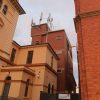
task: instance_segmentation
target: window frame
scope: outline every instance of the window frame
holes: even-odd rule
[[[8,10],[8,6],[5,4],[3,7],[2,11],[4,15],[7,15]]]
[[[54,58],[55,57],[51,56],[51,67],[53,67],[53,64]]]
[[[2,8],[3,2],[4,1],[0,0],[0,10]]]
[[[11,82],[11,76],[7,76],[5,79],[5,82],[2,94],[1,100],[7,100],[8,99],[8,95],[10,90]]]
[[[28,95],[29,88],[29,84],[30,80],[28,78],[25,85],[25,88],[24,97],[27,97]]]
[[[33,50],[29,51],[28,50],[27,57],[26,64],[32,64],[33,56]]]
[[[49,82],[48,87],[48,94],[52,93],[51,92],[51,84]]]
[[[13,47],[10,59],[11,62],[14,62],[16,54],[16,49],[14,48]]]
[[[57,69],[57,73],[60,74],[62,73],[62,69]],[[58,70],[59,70],[59,71],[58,72]]]

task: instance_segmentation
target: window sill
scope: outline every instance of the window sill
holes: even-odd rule
[[[23,97],[23,100],[29,100],[29,97]]]

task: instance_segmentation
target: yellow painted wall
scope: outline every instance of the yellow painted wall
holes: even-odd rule
[[[46,54],[46,62],[47,62],[50,67],[51,65],[51,61],[52,59],[51,59],[53,55],[53,65],[52,67],[56,72],[57,70],[57,60],[56,60],[54,55],[51,53],[49,49],[47,49]]]
[[[21,100],[24,98],[25,98],[27,97],[24,97],[25,89],[25,81],[26,83],[27,79],[30,79],[31,86],[30,84],[29,87],[27,99],[28,98],[31,98],[32,94],[31,96],[32,90],[32,85],[34,77],[33,75],[32,77],[32,75],[22,71],[11,71],[9,75],[9,72],[0,72],[0,94],[1,96],[3,91],[4,85],[4,81],[7,76],[10,75],[12,80],[9,93],[9,97],[16,97],[21,98]],[[16,67],[17,69],[20,68],[19,69],[23,67]],[[12,69],[10,66],[9,69]]]
[[[47,86],[48,86],[49,82],[51,86],[54,85],[54,89],[57,90],[57,75],[56,75],[45,67],[45,73],[44,77],[45,75],[44,80],[44,85]],[[48,89],[44,87],[44,91],[48,91]],[[56,92],[55,90],[54,92]]]
[[[0,66],[7,66],[8,64],[0,59]]]
[[[30,69],[34,70],[35,75],[35,79],[33,83],[34,85],[37,84],[44,84],[44,78],[45,70],[45,66],[38,66],[36,67],[30,67]]]
[[[28,51],[33,51],[33,57],[32,64],[41,63],[46,63],[46,52],[45,54],[46,50],[46,47],[37,47],[33,48],[22,48],[17,52],[19,52],[16,57],[15,62],[17,64],[26,64]]]
[[[21,82],[20,88],[19,97],[24,98],[28,98],[30,100],[29,98],[31,98],[32,94],[32,89],[33,85],[32,87],[34,77],[29,74],[28,74],[24,72],[22,76],[22,79],[24,82],[28,81],[26,80],[29,79],[31,84],[29,85],[28,92],[28,96],[26,97],[24,97],[25,89],[25,83],[22,83]]]
[[[57,70],[57,60],[50,50],[48,48],[46,45],[41,45],[43,46],[36,46],[26,47],[22,47],[19,49],[15,46],[12,47],[15,48],[17,50],[14,63],[19,65],[20,64],[26,64],[27,57],[28,51],[33,51],[33,57],[32,64],[47,63],[50,67],[51,65],[51,58],[53,55],[53,67],[52,67],[56,72]]]
[[[3,0],[3,5],[5,5],[5,3],[8,7],[8,11],[6,15],[5,16],[2,12],[3,6],[2,7],[0,10],[0,17],[4,23],[4,25],[1,29],[0,27],[0,49],[7,52],[9,54],[11,53],[12,37],[13,38],[14,33],[17,21],[19,15],[17,11],[16,10],[9,1],[10,0]],[[10,55],[4,54],[6,53],[0,53],[0,56],[1,54],[4,58],[9,59]]]
[[[12,91],[9,91],[9,96],[14,97],[18,97],[19,96],[20,86],[21,83],[13,82],[11,84],[10,90]],[[20,72],[11,72],[10,75],[13,81],[14,80],[22,80],[22,73]],[[0,72],[0,81],[4,81],[5,79],[9,74],[9,72]],[[4,86],[4,82],[1,82],[0,85],[0,95],[2,95],[2,93]]]
[[[57,77],[54,73],[49,70],[44,66],[39,66],[35,67],[29,67],[34,70],[35,74],[35,78],[33,82],[32,96],[32,100],[41,100],[39,99],[40,95],[40,91],[44,91],[47,92],[48,91],[48,87],[47,89],[49,83],[52,85],[54,85],[54,89],[57,90]]]
[[[43,90],[43,86],[33,86],[32,99],[33,100],[40,100],[40,90]]]

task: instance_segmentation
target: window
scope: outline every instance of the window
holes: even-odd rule
[[[57,73],[62,73],[62,70],[61,69],[57,69]]]
[[[3,3],[2,0],[0,0],[0,8],[1,8]]]
[[[35,41],[35,45],[38,45],[39,43],[39,41]]]
[[[56,36],[56,40],[60,40],[63,39],[63,36]]]
[[[24,96],[27,97],[28,93],[29,85],[29,79],[27,79],[25,86],[25,92]]]
[[[14,47],[12,50],[10,61],[13,62],[14,62],[15,57],[16,53],[16,49]]]
[[[33,51],[28,51],[27,60],[28,61],[25,63],[30,64],[32,63],[33,54]]]
[[[50,94],[50,92],[51,86],[49,82],[48,87],[48,94]]]
[[[58,68],[57,71],[58,74],[62,74],[65,69],[63,68]]]
[[[62,54],[63,51],[61,50],[57,50],[56,53],[58,55]]]
[[[6,5],[5,4],[2,11],[4,15],[6,15],[8,10],[8,6]]]
[[[11,82],[11,77],[9,75],[7,78],[6,76],[4,87],[3,91],[2,98],[1,100],[7,100],[10,88]]]
[[[53,55],[51,58],[51,67],[53,67]]]

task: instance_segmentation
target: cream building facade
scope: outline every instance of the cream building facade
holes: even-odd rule
[[[42,91],[47,92],[47,93],[51,91],[51,93],[56,93],[57,87],[57,60],[59,59],[58,57],[49,44],[45,44],[32,46],[33,45],[27,46],[20,46],[15,42],[13,42],[12,49],[13,51],[14,49],[16,50],[16,54],[15,54],[13,62],[11,61],[10,61],[13,65],[14,66],[9,65],[1,68],[0,77],[0,93],[1,97],[4,91],[4,85],[7,80],[6,79],[5,81],[6,77],[10,76],[11,78],[12,79],[7,82],[10,83],[9,93],[8,96],[16,98],[20,100],[40,100],[40,91]],[[33,52],[32,57],[33,55],[31,62],[28,63],[27,61],[28,59],[28,54],[29,52]],[[27,88],[27,83],[28,79],[29,81],[28,87]]]
[[[40,44],[33,45],[21,46],[14,41],[12,41],[12,40],[16,26],[17,20],[18,20],[18,16],[25,13],[25,12],[18,2],[17,0],[0,0],[0,97],[1,100],[5,100],[8,98],[14,100],[12,99],[21,100],[40,100],[40,95],[41,91],[49,93],[56,93],[57,87],[57,62],[59,59],[58,57],[52,48],[49,44]]]
[[[4,58],[8,60],[10,59],[11,48],[12,44],[12,40],[14,33],[16,25],[18,18],[18,16],[25,13],[25,12],[20,5],[17,0],[0,0],[0,58],[4,59],[2,58]],[[4,62],[0,60],[0,65],[5,65],[5,64]]]

